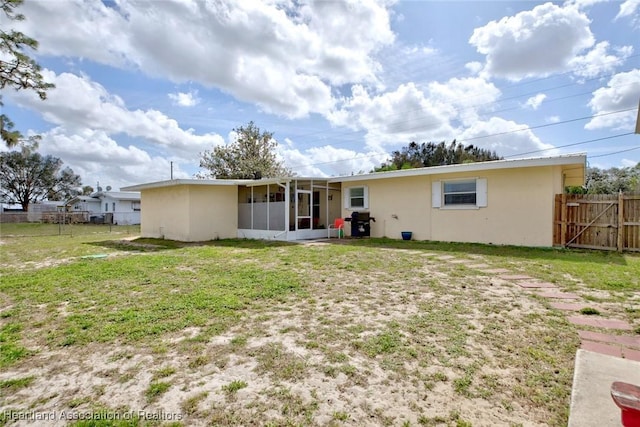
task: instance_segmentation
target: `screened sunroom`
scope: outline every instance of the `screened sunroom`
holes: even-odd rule
[[[238,238],[281,240],[295,240],[323,238],[327,238],[327,227],[340,217],[341,212],[340,183],[331,184],[325,179],[305,179],[289,178],[285,179],[264,179],[253,182],[244,182],[238,186]]]

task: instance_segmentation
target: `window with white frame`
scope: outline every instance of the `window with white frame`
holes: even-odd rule
[[[132,203],[132,210],[135,211],[139,211],[141,210],[140,206],[140,202],[135,201],[133,202]]]
[[[432,206],[436,208],[449,208],[456,209],[487,207],[487,180],[483,178],[472,178],[470,179],[461,179],[432,182]]]
[[[345,197],[345,208],[355,210],[368,209],[368,186],[358,186],[356,187],[352,187],[346,188]]]

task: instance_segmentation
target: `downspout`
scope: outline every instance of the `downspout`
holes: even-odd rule
[[[255,187],[251,186],[251,228],[253,231],[254,227],[254,201],[255,203],[254,196],[254,188]]]
[[[325,196],[326,218],[325,222],[326,226],[327,231],[328,230],[331,223],[329,216],[329,186],[328,182],[325,182]],[[328,232],[328,236],[329,238],[329,234]]]

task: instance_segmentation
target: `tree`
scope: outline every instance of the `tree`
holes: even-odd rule
[[[16,146],[19,142],[22,137],[21,133],[17,130],[13,130],[15,124],[4,114],[0,114],[0,139],[2,139],[9,148]],[[0,109],[3,105],[0,95]]]
[[[94,188],[92,186],[86,185],[84,186],[83,186],[81,191],[81,195],[85,196],[89,196],[90,195],[94,192]]]
[[[619,192],[630,192],[640,190],[640,162],[634,167],[618,168],[614,167],[607,169],[591,168],[587,168],[586,185],[587,192],[591,194],[615,194]]]
[[[37,50],[38,42],[22,33],[14,30],[6,31],[0,27],[0,89],[8,87],[18,90],[29,89],[35,91],[42,100],[46,99],[46,91],[55,85],[45,82],[41,72],[41,68],[36,61],[31,58],[25,53],[25,49]],[[15,124],[4,113],[0,117],[0,137],[9,148],[17,145],[21,137],[20,132],[12,130]],[[24,0],[0,0],[0,9],[10,21],[20,21],[25,19],[24,15],[18,13],[14,10],[22,4]],[[0,96],[0,107],[4,104]]]
[[[233,142],[226,146],[215,146],[212,151],[206,151],[201,154],[200,167],[207,170],[197,175],[200,178],[235,179],[250,179],[287,176],[293,175],[291,171],[284,167],[283,163],[277,159],[276,153],[277,143],[273,138],[273,133],[265,131],[261,132],[252,120],[245,126],[234,129],[237,137]]]
[[[30,203],[34,203],[45,199],[52,200],[65,200],[79,194],[78,188],[81,184],[81,179],[68,167],[62,169],[63,163],[59,158],[50,155],[44,156],[36,152],[34,145],[23,144],[21,151],[0,152],[0,199],[6,202],[19,203],[26,212]]]
[[[632,167],[618,168],[614,167],[607,169],[602,169],[595,167],[587,167],[586,174],[585,185],[581,187],[566,187],[565,192],[569,194],[616,194],[620,192],[640,192],[640,161],[636,166]]]
[[[448,146],[443,142],[436,144],[432,142],[419,144],[412,142],[398,151],[394,151],[389,163],[383,163],[380,168],[375,168],[374,171],[381,171],[456,164],[472,162],[477,162],[502,159],[495,152],[470,145],[466,146],[453,140]]]

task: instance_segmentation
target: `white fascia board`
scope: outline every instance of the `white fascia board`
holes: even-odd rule
[[[265,178],[258,180],[237,180],[238,185],[244,185],[250,187],[255,186],[259,186],[271,184],[285,184],[289,183],[293,181],[319,181],[326,182],[330,179],[326,177],[301,177],[295,176],[293,177],[271,178]]]
[[[185,185],[194,185],[217,186],[235,186],[239,183],[235,180],[211,180],[189,179],[176,179],[172,180],[169,180],[147,183],[124,187],[121,188],[121,191],[139,191],[151,189]]]
[[[481,171],[516,168],[533,167],[564,165],[581,164],[586,166],[586,153],[579,153],[552,157],[501,160],[449,165],[408,169],[393,171],[377,172],[366,174],[331,178],[327,180],[329,183],[362,181],[401,177],[467,172],[467,173]]]
[[[216,179],[212,180],[194,179],[178,179],[161,181],[141,184],[123,187],[119,190],[124,191],[137,191],[183,185],[227,186],[236,186],[240,185],[249,186],[258,186],[270,184],[284,184],[295,180],[302,181],[327,181],[329,178],[309,177],[284,177],[282,178],[269,178],[257,180],[249,179]]]
[[[287,178],[278,179],[276,178],[268,178],[270,179],[250,180],[243,180],[237,181],[237,185],[242,185],[250,187],[279,184],[284,184],[288,183],[293,179]]]

